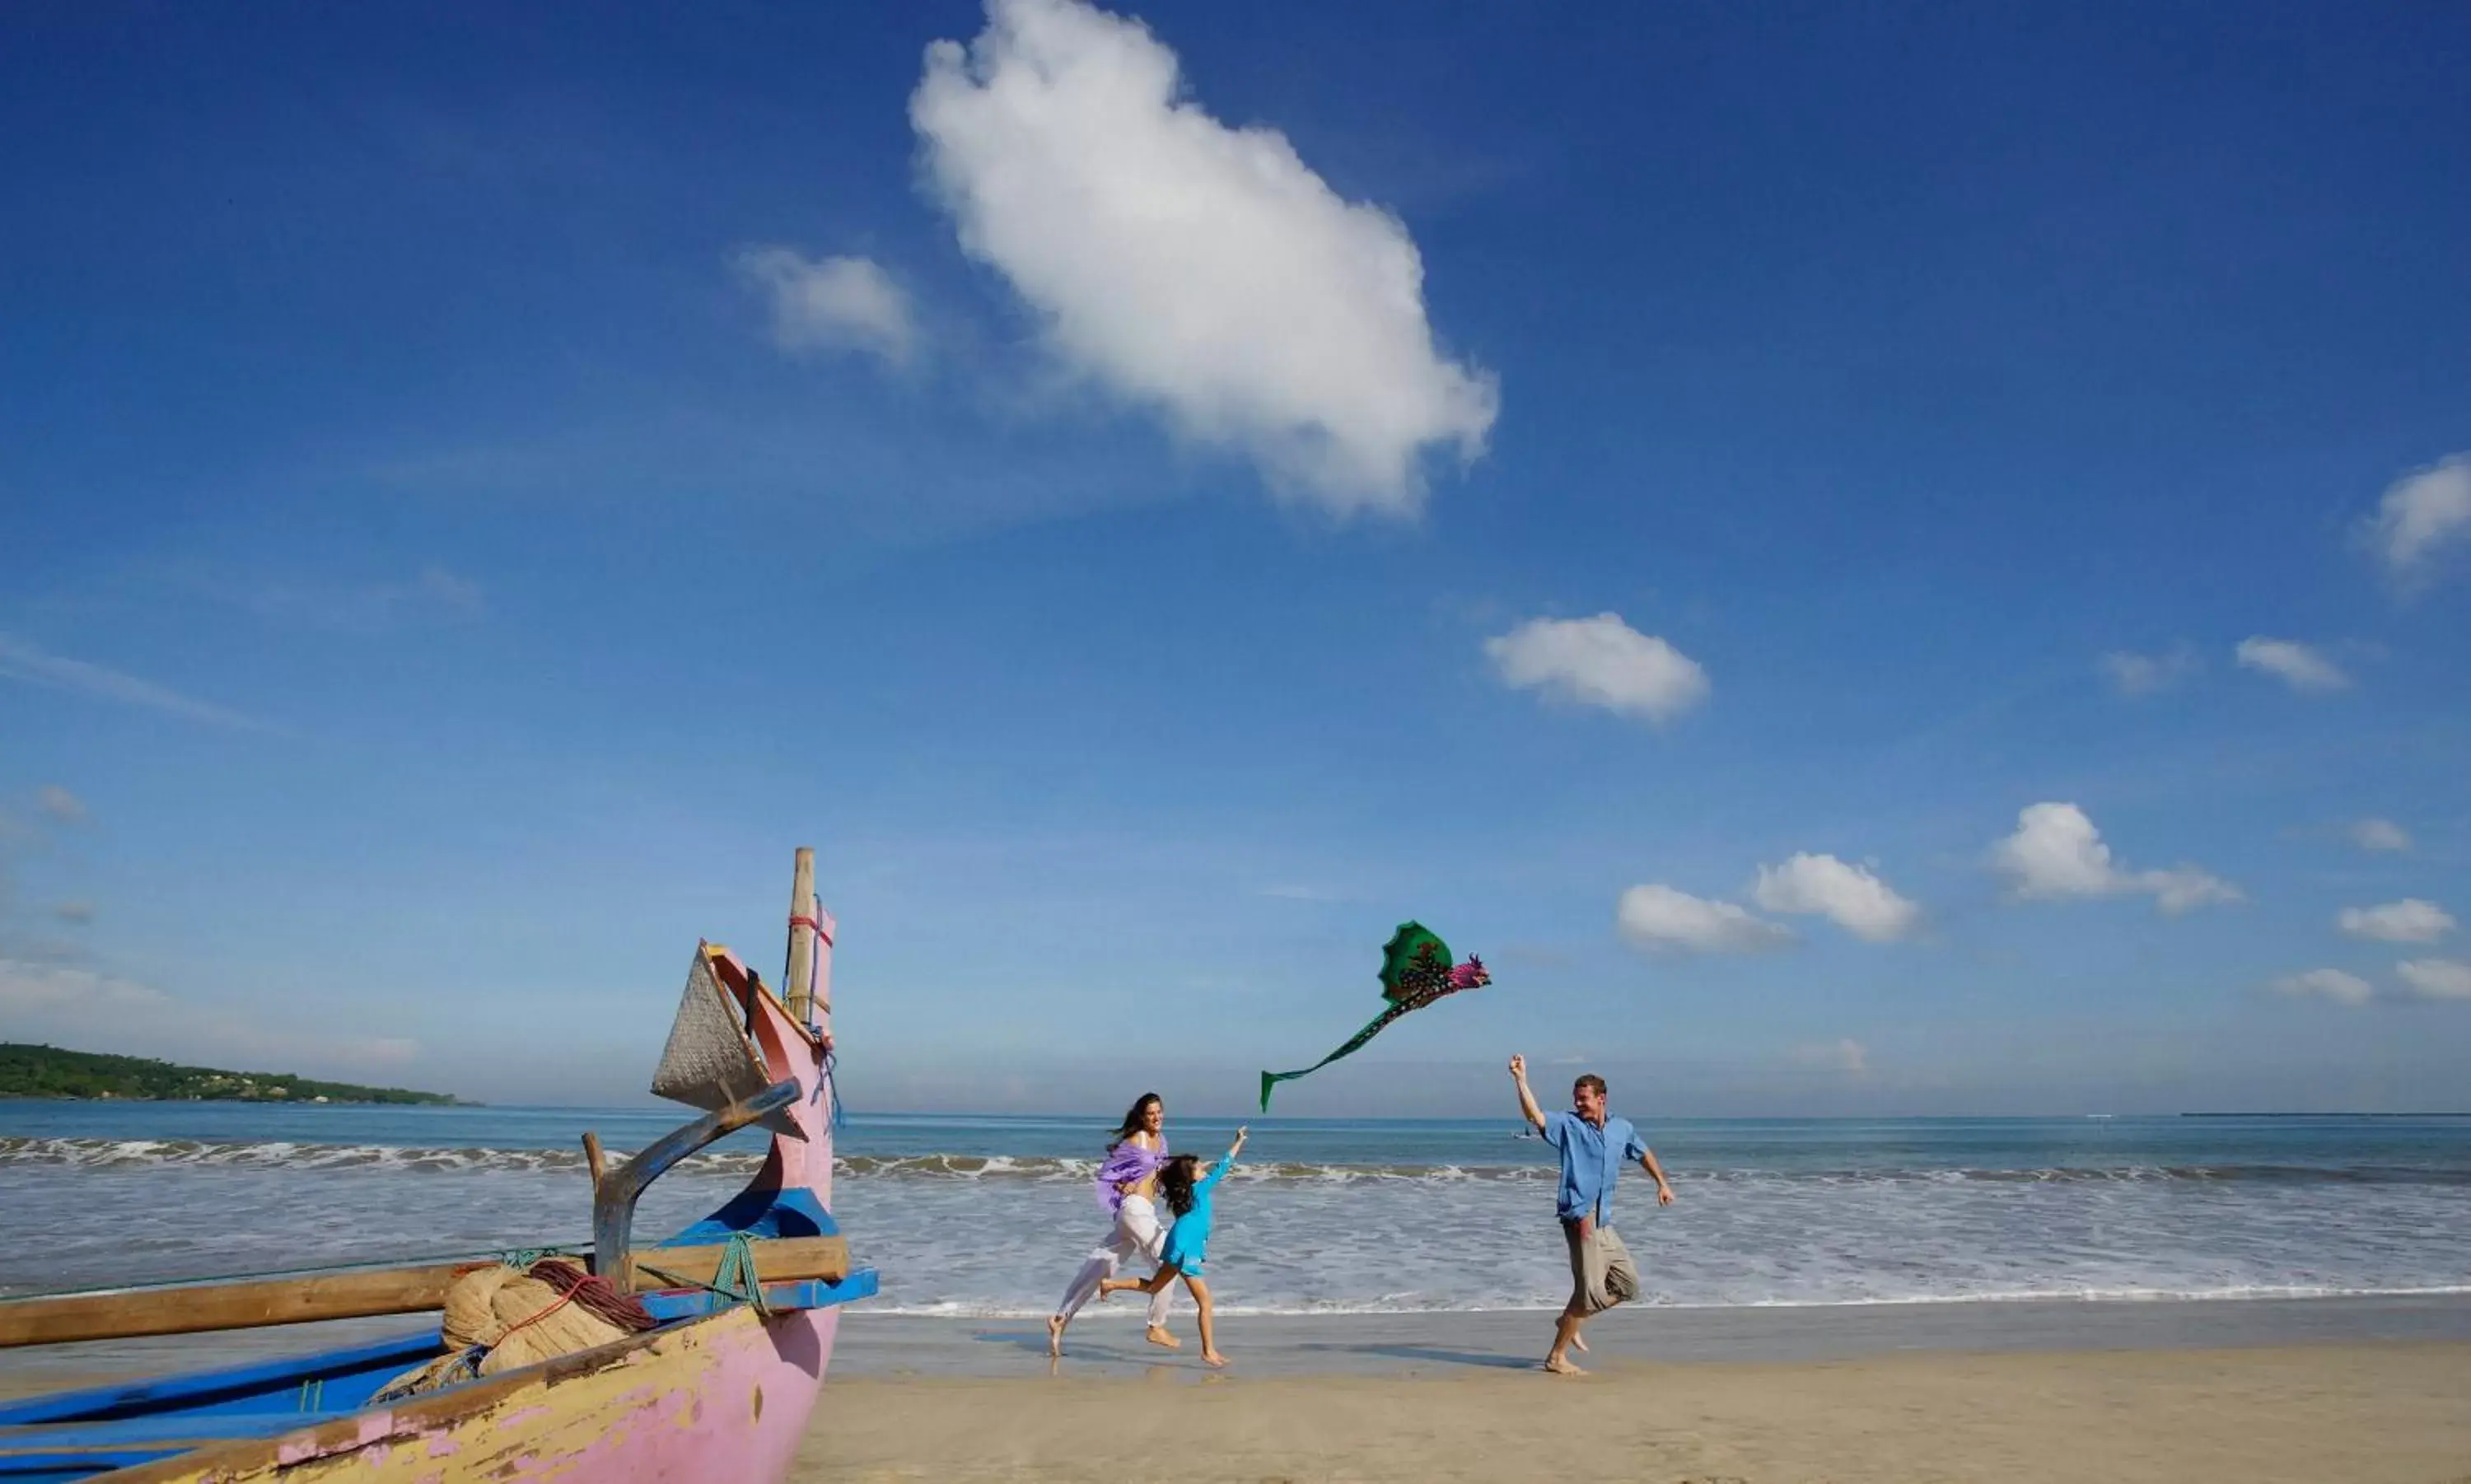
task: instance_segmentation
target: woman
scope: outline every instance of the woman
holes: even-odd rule
[[[1088,1256],[1047,1324],[1050,1356],[1060,1356],[1062,1333],[1081,1308],[1123,1261],[1141,1254],[1156,1263],[1163,1252],[1165,1234],[1157,1212],[1158,1173],[1168,1158],[1162,1098],[1155,1093],[1145,1093],[1130,1107],[1111,1142],[1096,1180],[1097,1196],[1116,1218],[1110,1236]],[[1163,1288],[1150,1298],[1145,1337],[1152,1343],[1174,1350],[1181,1344],[1165,1327],[1170,1290]]]

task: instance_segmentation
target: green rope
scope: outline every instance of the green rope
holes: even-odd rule
[[[762,1318],[769,1315],[748,1234],[741,1232],[732,1235],[718,1264],[712,1292],[750,1305]]]
[[[733,1233],[725,1245],[712,1283],[705,1283],[655,1267],[647,1261],[639,1263],[645,1273],[677,1286],[698,1288],[732,1302],[750,1306],[761,1317],[769,1318],[771,1312],[765,1299],[763,1283],[758,1272],[750,1236],[743,1232]]]
[[[555,1246],[523,1247],[509,1249],[499,1255],[498,1261],[520,1272],[528,1272],[532,1265],[546,1258],[577,1255],[572,1249]]]

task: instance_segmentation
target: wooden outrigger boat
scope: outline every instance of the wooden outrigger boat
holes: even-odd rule
[[[770,1484],[786,1474],[833,1354],[839,1306],[876,1292],[875,1272],[852,1266],[831,1212],[834,1109],[829,988],[833,928],[812,892],[812,852],[798,851],[786,1001],[723,947],[700,945],[653,1091],[712,1111],[609,1169],[593,1136],[584,1136],[595,1189],[590,1272],[647,1328],[609,1343],[494,1372],[474,1352],[459,1372],[435,1326],[401,1337],[302,1356],[0,1403],[0,1482],[111,1480],[115,1484],[234,1484],[350,1477],[429,1483],[551,1478],[587,1483]],[[207,1331],[448,1308],[453,1286],[479,1273],[506,1279],[493,1259],[473,1262],[337,1269],[225,1283],[182,1284],[0,1301],[0,1346]],[[732,1131],[759,1123],[773,1133],[768,1158],[747,1188],[707,1218],[649,1248],[630,1244],[635,1200],[662,1171]],[[435,1388],[402,1396],[407,1371],[446,1372]]]

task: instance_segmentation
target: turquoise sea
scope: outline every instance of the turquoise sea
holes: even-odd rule
[[[1657,1304],[1722,1307],[2052,1298],[2235,1298],[2471,1289],[2471,1118],[2227,1117],[2041,1119],[1671,1120],[1643,1122],[1682,1198],[1659,1212],[1643,1178],[1625,1183],[1615,1212]],[[0,1293],[582,1241],[589,1224],[577,1135],[592,1127],[615,1149],[635,1148],[684,1118],[664,1109],[412,1108],[0,1101]],[[1447,1311],[1550,1307],[1565,1289],[1545,1150],[1513,1121],[1261,1120],[1219,1208],[1212,1284],[1231,1312]],[[839,1137],[838,1213],[856,1249],[883,1278],[876,1311],[966,1315],[1044,1313],[1107,1223],[1088,1184],[1113,1117],[855,1116]],[[731,1192],[753,1166],[760,1142],[743,1135],[665,1179],[647,1201],[641,1231],[692,1219]],[[1215,1155],[1234,1124],[1171,1119],[1174,1146]]]

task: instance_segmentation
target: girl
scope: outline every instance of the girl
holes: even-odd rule
[[[1107,1147],[1107,1157],[1095,1180],[1096,1194],[1116,1221],[1107,1238],[1088,1256],[1047,1324],[1049,1357],[1060,1357],[1062,1333],[1079,1310],[1098,1290],[1099,1282],[1117,1272],[1119,1263],[1141,1254],[1158,1261],[1164,1249],[1165,1234],[1155,1208],[1160,1169],[1168,1160],[1162,1100],[1157,1093],[1145,1093],[1131,1106]],[[1165,1326],[1170,1295],[1164,1286],[1152,1296],[1145,1337],[1152,1343],[1172,1350],[1181,1346]]]
[[[1171,1282],[1180,1274],[1197,1305],[1203,1361],[1215,1368],[1226,1364],[1214,1342],[1214,1314],[1212,1296],[1202,1274],[1212,1227],[1214,1186],[1227,1174],[1248,1138],[1248,1128],[1240,1127],[1230,1149],[1207,1173],[1196,1178],[1197,1157],[1188,1154],[1169,1158],[1160,1171],[1160,1184],[1176,1219],[1165,1241],[1158,1270],[1149,1280],[1107,1279],[1099,1284],[1100,1295],[1138,1288],[1157,1298],[1166,1292]]]

